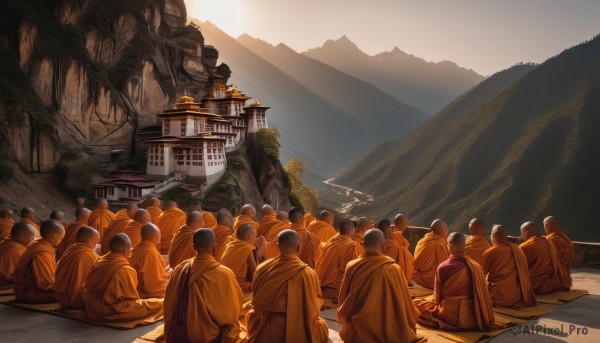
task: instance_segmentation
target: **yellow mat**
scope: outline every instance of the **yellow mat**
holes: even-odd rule
[[[428,289],[424,288],[409,288],[409,292],[413,298],[420,297],[425,297],[429,296],[433,294],[433,290]]]
[[[6,287],[8,288],[0,289],[0,296],[10,295],[14,295],[14,289],[11,287]]]
[[[527,319],[532,319],[537,318],[546,314],[553,312],[553,309],[548,306],[539,305],[533,306],[516,309],[515,308],[501,307],[494,307],[493,310],[495,314],[500,314],[507,315],[513,317]]]
[[[152,331],[140,337],[139,339],[151,342],[155,342],[160,343],[166,342],[166,338],[164,332],[164,324],[157,327]]]
[[[539,303],[554,304],[560,304],[572,301],[586,295],[590,293],[586,290],[582,290],[576,289],[575,290],[565,291],[552,293],[544,295],[537,295],[536,298]]]
[[[417,324],[417,335],[427,337],[429,342],[443,341],[445,340],[436,339],[436,336],[457,342],[472,343],[492,338],[503,333],[504,332],[509,330],[511,326],[524,323],[527,320],[506,316],[499,314],[495,314],[495,320],[500,323],[509,325],[506,328],[487,332],[473,331],[451,332],[421,326],[420,324]]]

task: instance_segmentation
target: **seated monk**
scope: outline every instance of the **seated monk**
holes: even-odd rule
[[[110,222],[115,216],[115,214],[109,210],[108,203],[106,199],[102,198],[98,198],[96,201],[96,205],[95,209],[91,212],[88,220],[88,224],[99,232],[101,239],[103,236],[104,232],[107,228]]]
[[[111,240],[109,244],[110,249],[109,253],[101,257],[89,272],[83,286],[81,295],[84,303],[87,317],[93,320],[102,322],[144,320],[151,322],[158,320],[163,317],[163,299],[140,299],[137,289],[138,285],[136,271],[129,264],[128,259],[131,249],[131,242],[128,236],[122,233],[118,233]]]
[[[39,303],[52,303],[56,302],[56,295],[53,289],[55,281],[56,264],[55,253],[55,249],[65,235],[64,227],[57,221],[53,220],[47,220],[42,223],[41,230],[41,238],[30,244],[20,258],[14,270],[13,275],[15,298],[17,302],[34,304]]]
[[[195,257],[195,252],[192,247],[192,238],[194,233],[199,229],[204,228],[204,222],[202,214],[197,211],[187,212],[186,225],[181,227],[174,236],[169,250],[168,257],[170,267],[174,268],[184,261],[191,258]]]
[[[88,225],[88,222],[91,211],[85,207],[81,207],[76,209],[75,214],[76,220],[65,227],[65,236],[58,246],[56,252],[56,258],[60,259],[61,257],[67,249],[67,248],[76,243],[76,237],[80,228]]]
[[[165,294],[166,285],[170,271],[165,260],[159,252],[158,247],[161,242],[161,233],[158,227],[150,222],[141,227],[141,240],[132,249],[129,259],[130,265],[137,271],[138,285],[138,291],[140,298],[144,299],[149,298],[164,298]]]
[[[125,228],[123,232],[129,237],[133,245],[136,245],[141,239],[141,230],[142,226],[148,223],[153,223],[150,213],[143,209],[138,209],[135,213],[133,220],[129,222],[129,223]]]
[[[305,228],[306,227],[308,227],[312,222],[317,220],[317,219],[312,213],[308,212],[304,215]]]
[[[378,229],[381,230],[385,238],[384,247],[382,253],[391,258],[399,265],[403,272],[406,279],[409,283],[413,273],[414,258],[411,253],[395,239],[391,238],[391,221],[384,219],[378,223]]]
[[[299,234],[292,230],[284,230],[279,234],[278,241],[280,252],[280,256],[266,261],[258,266],[252,285],[253,294],[252,307],[247,316],[248,324],[248,342],[327,342],[329,333],[327,325],[324,319],[320,318],[321,294],[318,278],[315,271],[297,257],[301,242]],[[297,222],[303,222],[305,214],[301,213],[301,219],[293,218]],[[292,214],[296,215],[302,211]]]
[[[515,244],[509,241],[507,230],[503,225],[495,225],[492,229],[491,239],[494,246],[487,250],[483,255],[481,267],[486,278],[489,293],[494,306],[501,306],[515,308],[538,305],[532,287],[526,258],[522,250]]]
[[[153,223],[157,223],[159,218],[163,211],[162,210],[160,206],[161,206],[161,201],[157,198],[152,196],[147,199],[144,203],[146,207],[145,206],[145,210],[149,213],[151,222]],[[133,245],[134,244],[138,242],[132,240]]]
[[[276,257],[280,254],[279,250],[277,246],[278,242],[278,237],[279,233],[286,229],[290,227],[288,213],[284,211],[279,211],[276,216],[277,223],[270,229],[268,234],[266,238],[267,243],[266,243],[264,255],[264,259],[268,259]]]
[[[65,222],[65,216],[64,212],[58,211],[55,210],[50,213],[50,217],[49,219],[55,220],[65,227],[69,224]]]
[[[40,228],[36,222],[34,220],[35,212],[34,208],[26,207],[21,210],[20,217],[21,215],[21,217],[20,221],[23,222],[27,223],[33,226],[36,230],[36,239],[40,237]]]
[[[217,220],[215,216],[212,212],[207,211],[203,211],[200,205],[194,204],[189,204],[186,208],[186,212],[195,211],[197,211],[201,213],[203,217],[205,223],[205,227],[213,229],[212,228],[217,225]]]
[[[414,270],[411,279],[422,286],[430,289],[434,289],[435,277],[438,265],[448,259],[449,253],[446,244],[446,239],[448,236],[448,231],[446,223],[440,219],[436,219],[431,226],[432,231],[426,234],[417,244],[414,255]]]
[[[404,235],[404,231],[408,228],[409,220],[407,216],[403,214],[397,214],[394,220],[394,225],[391,227],[392,229],[390,237],[398,242],[398,244],[408,250],[410,245],[410,243]]]
[[[76,243],[72,245],[67,249],[58,263],[56,273],[54,288],[57,300],[61,307],[65,309],[83,309],[84,305],[81,296],[81,291],[85,280],[89,272],[99,257],[95,251],[96,246],[100,240],[100,236],[97,230],[89,226],[83,226],[78,231],[76,237]]]
[[[570,266],[572,262],[573,254],[573,245],[570,238],[560,230],[560,222],[558,218],[553,216],[550,216],[544,219],[544,227],[546,234],[546,239],[554,244],[563,272],[565,280],[565,284],[570,287],[572,284],[572,279],[570,271]]]
[[[14,215],[13,211],[9,209],[5,209],[1,211],[0,212],[0,240],[1,240],[10,235],[11,233],[12,228],[15,223],[13,219],[13,215]]]
[[[266,204],[261,209],[262,218],[260,223],[257,229],[257,235],[260,236],[266,237],[273,226],[275,226],[280,222],[276,218],[276,212],[270,205]]]
[[[34,240],[36,230],[31,224],[20,222],[13,225],[9,236],[0,242],[0,289],[12,288],[13,284],[13,272],[20,258],[25,251],[27,246]]]
[[[251,283],[258,264],[261,261],[265,245],[265,240],[263,236],[257,238],[256,230],[249,224],[244,224],[239,227],[237,234],[238,237],[226,245],[220,261],[220,263],[229,268],[233,271],[243,293],[251,293]]]
[[[349,262],[346,268],[340,291],[337,318],[341,325],[340,337],[346,342],[414,342],[420,340],[416,333],[416,323],[419,313],[411,301],[411,296],[406,285],[407,281],[402,270],[394,261],[381,253],[385,240],[383,233],[377,229],[370,229],[364,236],[363,245],[366,253],[358,258]]]
[[[540,295],[561,291],[566,291],[570,289],[570,284],[566,278],[560,263],[557,251],[552,241],[542,238],[538,236],[538,228],[536,224],[532,222],[526,222],[521,227],[521,236],[524,242],[519,245],[526,257],[531,279],[531,285],[535,294]]]
[[[240,215],[236,217],[234,223],[233,227],[234,231],[234,237],[239,227],[244,224],[248,224],[252,225],[256,229],[258,229],[259,224],[252,219],[256,216],[256,209],[251,204],[246,204],[241,208]]]
[[[319,256],[316,262],[315,270],[319,278],[322,292],[324,298],[330,299],[337,303],[340,288],[347,263],[359,256],[357,244],[353,239],[356,227],[355,223],[350,220],[344,220],[340,225],[339,235],[336,235],[323,245]]]
[[[168,282],[164,305],[165,321],[164,329],[167,342],[237,342],[245,337],[239,320],[244,299],[240,288],[232,271],[217,262],[212,254],[215,247],[215,238],[210,229],[200,229],[193,234],[193,246],[197,254],[195,258],[186,261],[175,268]]]
[[[215,238],[215,247],[214,256],[217,261],[220,261],[226,245],[233,240],[233,217],[229,213],[225,212],[219,212],[217,215],[217,224],[212,228]]]
[[[360,217],[357,221],[357,225],[356,230],[354,237],[354,241],[357,243],[359,255],[361,255],[365,253],[365,251],[362,245],[364,235],[369,228],[370,222],[368,218],[364,217]]]
[[[314,220],[311,224],[307,226],[307,230],[314,234],[322,242],[327,242],[331,238],[337,234],[337,232],[333,226],[335,218],[331,212],[327,211],[323,211],[320,215],[319,220]]]
[[[104,232],[101,239],[101,248],[102,254],[108,253],[109,249],[109,242],[115,234],[124,232],[125,228],[133,219],[132,219],[138,209],[137,204],[133,203],[129,203],[126,209],[118,211],[113,219],[110,221],[108,226]]]
[[[486,331],[502,328],[495,320],[491,301],[480,265],[465,255],[464,251],[466,239],[462,233],[454,232],[448,237],[448,248],[451,254],[449,258],[438,266],[435,278],[434,296],[433,301],[417,298],[412,301],[420,312],[418,321],[421,325],[437,329],[449,331],[467,331],[471,330]]]
[[[300,238],[300,248],[298,254],[300,260],[307,264],[312,268],[314,268],[317,251],[322,241],[304,227],[304,213],[302,209],[298,208],[292,208],[289,213],[288,216],[291,223],[290,229],[291,229],[297,232]]]
[[[486,230],[484,221],[478,218],[473,218],[470,222],[468,228],[471,235],[467,240],[465,250],[465,254],[470,258],[474,260],[481,265],[484,252],[492,247],[486,238],[485,235]]]
[[[186,222],[186,213],[178,208],[178,204],[173,201],[167,201],[165,204],[165,210],[159,217],[156,224],[160,230],[161,237],[160,248],[160,254],[167,255],[174,235]]]

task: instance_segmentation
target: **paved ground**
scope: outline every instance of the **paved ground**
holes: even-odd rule
[[[118,330],[96,326],[47,314],[33,312],[2,305],[0,305],[0,341],[13,343],[22,342],[84,342],[88,343],[103,342],[132,342],[138,337],[153,329],[161,323],[132,330]],[[538,320],[531,321],[526,323],[530,329],[532,324],[553,329],[562,327],[564,335],[546,335],[542,333],[525,334],[525,326],[520,333],[507,332],[493,339],[493,343],[500,342],[600,342],[600,270],[588,269],[573,270],[574,288],[590,290],[590,295],[566,304],[553,306],[554,312]],[[339,340],[339,325],[332,320],[328,320],[331,337],[334,342]],[[322,312],[322,317],[329,319],[335,319],[335,310],[328,310]],[[579,333],[575,331],[569,332],[571,328],[575,330],[579,328]],[[446,341],[436,339],[436,342]]]

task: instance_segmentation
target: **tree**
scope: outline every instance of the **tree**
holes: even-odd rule
[[[260,151],[261,151],[266,155],[275,160],[279,160],[279,152],[280,146],[279,142],[280,134],[279,130],[276,128],[265,128],[258,131],[256,138],[257,145]]]
[[[303,161],[296,157],[292,157],[286,164],[284,168],[289,179],[290,179],[292,195],[296,197],[304,209],[313,212],[317,210],[318,202],[318,196],[317,192],[302,184],[302,182],[304,175],[307,170],[307,166]]]

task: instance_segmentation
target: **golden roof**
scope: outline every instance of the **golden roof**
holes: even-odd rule
[[[261,105],[260,101],[257,99],[256,99],[251,103],[250,107],[260,107]]]
[[[242,97],[243,95],[238,89],[236,85],[234,83],[230,88],[225,91],[225,96],[228,97]]]

